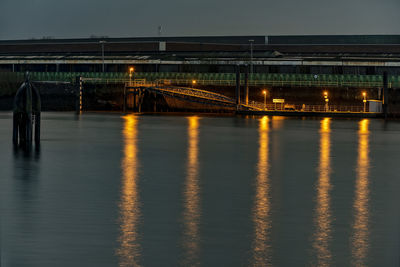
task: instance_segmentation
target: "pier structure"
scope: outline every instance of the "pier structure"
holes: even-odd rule
[[[209,107],[212,106],[215,110],[236,112],[238,114],[251,115],[273,115],[300,116],[355,117],[381,117],[387,115],[382,109],[378,110],[372,110],[366,109],[365,104],[356,106],[336,105],[302,105],[296,104],[285,105],[267,104],[254,101],[246,102],[246,94],[242,95],[239,92],[247,87],[241,89],[240,82],[240,73],[238,67],[236,86],[236,93],[234,98],[210,91],[188,87],[172,85],[169,80],[158,80],[155,82],[139,79],[133,80],[129,79],[124,82],[123,99],[123,112],[141,112],[145,94],[149,93],[155,96],[161,96],[179,100],[185,102],[187,106],[192,106],[194,103]],[[110,80],[77,77],[78,92],[77,97],[78,107],[76,112],[81,113],[83,110],[83,101],[82,94],[85,82],[96,83],[108,83]],[[153,101],[154,108],[152,112],[157,112],[157,102]]]
[[[188,87],[171,85],[168,80],[159,80],[155,82],[147,81],[143,79],[137,79],[135,80],[127,80],[124,82],[123,97],[123,112],[133,111],[134,112],[141,112],[144,99],[143,99],[145,92],[155,95],[164,96],[177,99],[186,102],[190,105],[190,103],[194,103],[223,108],[233,111],[237,100],[215,92]],[[83,97],[84,85],[86,83],[96,83],[100,84],[109,82],[108,80],[96,79],[81,77],[80,76],[76,78],[77,95],[76,93],[77,109],[77,113],[81,113],[83,110],[83,102],[85,101]],[[157,111],[155,102],[154,107],[153,111]]]

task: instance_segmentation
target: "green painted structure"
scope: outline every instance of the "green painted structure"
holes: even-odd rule
[[[383,75],[339,75],[323,74],[319,75],[307,74],[283,74],[261,73],[255,73],[249,76],[249,86],[274,86],[311,87],[344,87],[367,88],[379,88],[383,87]],[[134,79],[145,79],[148,81],[167,80],[174,84],[191,84],[193,80],[196,80],[196,84],[201,85],[226,86],[235,86],[235,73],[189,73],[167,72],[142,72],[140,73],[134,73]],[[129,81],[129,73],[107,72],[32,72],[31,75],[33,81],[45,81],[74,82],[76,77],[80,76],[84,77],[86,82],[101,83],[121,83]],[[14,73],[0,72],[0,81],[9,81],[13,80],[20,81],[24,81],[24,73]],[[389,75],[389,88],[395,88],[400,87],[400,76]],[[244,85],[244,73],[241,80]],[[91,77],[93,80],[86,80]]]

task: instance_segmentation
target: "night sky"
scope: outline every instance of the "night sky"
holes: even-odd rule
[[[162,36],[229,35],[281,35],[304,34],[400,34],[400,0],[281,0],[205,0],[201,1],[183,0],[144,0],[140,1],[134,0],[0,0],[0,39],[18,39],[39,38],[46,36],[57,38],[88,37],[92,35],[113,37],[156,36],[158,25],[162,25]]]

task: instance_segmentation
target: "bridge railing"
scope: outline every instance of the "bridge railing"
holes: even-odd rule
[[[350,112],[355,113],[364,112],[364,106],[340,105],[327,105],[329,106],[323,105],[294,104],[274,103],[266,103],[264,106],[264,103],[256,102],[253,101],[246,107],[261,111],[263,110],[268,111],[290,111],[313,112]]]
[[[249,76],[249,86],[296,86],[307,87],[312,86],[325,87],[338,87],[342,86],[368,88],[375,87],[383,87],[383,82],[382,75],[336,75],[288,74],[265,73],[255,73]],[[191,85],[193,80],[196,80],[196,84],[200,85],[233,86],[236,84],[234,73],[183,73],[171,72],[167,73],[159,72],[157,73],[151,72],[134,73],[134,79],[146,79],[147,81],[170,80],[172,84],[187,85]],[[91,72],[32,72],[31,76],[33,80],[42,81],[55,81],[74,82],[77,76],[93,79],[91,82],[115,83],[123,83],[129,81],[129,74],[112,72],[107,73]],[[400,75],[389,75],[389,87],[400,87]],[[0,73],[0,78],[7,76],[13,77],[20,80],[24,73]],[[241,76],[241,84],[244,85],[244,75]]]
[[[196,94],[201,94],[214,96],[214,97],[222,99],[229,101],[234,101],[234,99],[228,97],[222,94],[217,93],[205,90],[195,88],[181,87],[172,87],[172,86],[169,88],[178,88],[178,89],[187,91],[192,92]]]
[[[228,104],[234,104],[235,100],[220,94],[207,91],[198,89],[182,87],[164,86],[158,86],[152,89],[154,90],[164,92],[168,92],[172,94],[179,94],[185,96],[200,98],[206,99],[211,101],[215,101],[222,102]]]

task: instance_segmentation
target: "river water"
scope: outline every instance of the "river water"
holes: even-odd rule
[[[1,266],[310,266],[399,266],[400,140],[400,123],[363,119],[321,119],[273,117],[146,116],[107,114],[85,114],[79,117],[69,113],[44,113],[42,124],[42,143],[39,151],[26,152],[13,150],[11,143],[12,113],[0,113]]]

